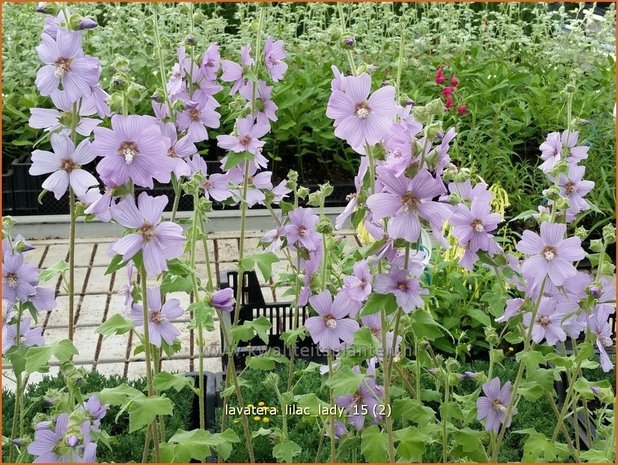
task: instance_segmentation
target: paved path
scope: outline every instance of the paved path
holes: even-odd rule
[[[105,271],[111,259],[108,251],[115,237],[81,239],[76,242],[75,343],[80,353],[75,358],[75,363],[89,370],[96,370],[105,375],[117,374],[129,379],[145,377],[145,364],[143,354],[133,355],[137,340],[129,334],[104,338],[96,332],[98,326],[114,315],[124,313],[124,298],[119,292],[127,281],[126,268],[106,276]],[[215,233],[209,236],[210,261],[219,282],[220,271],[236,269],[239,243],[238,232],[226,233]],[[182,349],[170,359],[163,358],[163,369],[174,372],[188,372],[197,370],[197,349],[193,332],[186,327],[190,319],[188,314],[175,322],[181,333],[180,337]],[[55,286],[57,297],[57,308],[43,317],[44,336],[48,342],[67,338],[68,296],[61,279],[46,283],[47,287]],[[48,267],[60,260],[68,260],[68,241],[64,239],[31,241],[36,248],[26,254],[26,260],[42,268]],[[221,345],[218,321],[215,321],[215,331],[206,334],[206,370],[216,372],[221,371],[220,349]],[[258,272],[265,301],[285,301],[290,299],[282,296],[286,289],[275,286],[275,281],[263,282],[263,276]],[[245,248],[246,255],[259,252],[258,242],[265,232],[253,231],[248,233]],[[206,273],[203,246],[198,244],[196,270],[205,278]],[[184,309],[190,304],[189,295],[179,292],[168,294],[168,298],[178,298]],[[358,244],[352,231],[343,231],[341,239],[351,246]],[[281,272],[286,271],[287,262],[282,261],[273,265],[274,278]],[[3,377],[3,387],[10,389],[14,388],[13,382]],[[43,376],[38,374],[31,377],[30,382],[38,382]],[[58,374],[58,366],[51,366],[50,373]]]

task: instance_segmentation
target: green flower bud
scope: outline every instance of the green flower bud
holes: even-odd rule
[[[554,202],[562,198],[560,192],[559,188],[557,186],[553,186],[551,187],[542,191],[543,196],[549,200],[554,201]]]
[[[604,252],[605,248],[602,240],[600,239],[595,239],[590,241],[589,249],[595,252],[599,253]]]
[[[330,39],[331,42],[336,42],[340,40],[342,36],[342,32],[341,28],[337,27],[333,27],[335,28],[332,28]]]
[[[333,231],[333,227],[331,221],[327,218],[322,218],[319,222],[316,229],[318,233],[325,234],[331,234]]]
[[[497,333],[496,329],[491,326],[488,326],[484,328],[484,332],[486,341],[492,346],[496,346],[500,344],[500,339]]]
[[[581,226],[580,226],[576,228],[574,232],[575,236],[576,236],[583,240],[587,237],[589,233],[588,232],[585,227]]]
[[[614,225],[612,224],[607,224],[607,225],[603,227],[602,231],[603,235],[603,238],[606,244],[607,245],[612,244],[616,242],[616,230]]]
[[[298,197],[302,199],[304,199],[308,196],[310,192],[308,188],[304,187],[300,187],[297,192]]]

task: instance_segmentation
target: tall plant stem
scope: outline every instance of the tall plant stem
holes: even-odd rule
[[[236,372],[233,356],[233,351],[228,354],[228,360],[227,377],[229,382],[230,377],[235,388],[235,391],[239,405],[241,409],[244,407],[244,403],[240,386]],[[241,415],[241,419],[245,436],[250,462],[255,462],[251,430],[250,430],[247,417],[246,415]],[[223,327],[223,332],[224,342],[227,347],[231,347],[231,342],[229,338],[229,328],[226,327],[227,323],[227,319],[219,311],[218,314],[220,323]]]
[[[493,449],[491,462],[497,462],[498,453],[502,444],[507,427],[508,420],[510,419],[513,412],[513,409],[519,398],[518,391],[522,378],[525,366],[525,357],[522,356],[512,391],[513,395],[507,409],[504,422],[501,426],[494,450]],[[547,277],[545,277],[541,285],[538,298],[533,310],[528,330],[524,340],[525,346],[522,354],[525,355],[534,345],[533,343],[529,343],[537,314],[543,295],[544,290]]]
[[[147,288],[147,276],[143,262],[140,266],[140,272],[142,292],[143,316],[144,338],[144,351],[146,362],[147,388],[149,397],[153,397],[154,393],[152,367],[151,347],[149,333],[148,309]],[[155,459],[158,464],[160,461],[159,436],[156,421],[154,419],[151,425],[152,430],[153,442],[155,453]]]
[[[385,309],[381,309],[381,338],[384,362],[383,373],[384,378],[383,399],[384,403],[387,408],[390,408],[390,395],[391,365],[390,360],[391,356],[388,349],[386,336],[388,331],[388,322]],[[391,415],[386,415],[385,419],[385,423],[387,435],[388,459],[389,463],[395,462],[395,456],[393,430],[392,418]],[[396,333],[392,336],[396,339]]]
[[[203,347],[204,343],[203,332],[203,328],[200,324],[197,329],[198,341],[198,381],[199,421],[200,429],[205,430],[205,412],[203,375],[204,361]],[[190,249],[190,261],[192,270],[196,270],[196,251],[198,236],[202,222],[199,207],[199,195],[197,192],[193,194],[194,208],[193,216],[192,235]],[[192,278],[194,302],[199,302],[199,288],[196,274],[193,273]]]
[[[69,187],[70,224],[69,264],[69,277],[68,288],[69,306],[68,337],[72,342],[74,335],[74,303],[75,269],[75,250],[76,222],[75,203],[76,205],[75,195],[72,187]]]
[[[345,33],[346,28],[345,19],[345,15],[343,9],[342,3],[338,2],[337,1],[337,5],[342,33]],[[354,58],[351,50],[347,49],[346,53],[348,61],[352,75],[357,76],[357,70],[354,62]]]
[[[16,439],[18,427],[18,418],[21,419],[20,413],[23,393],[22,384],[22,374],[16,374],[16,378],[15,380],[16,386],[14,404],[13,419],[11,433],[11,441]],[[16,348],[19,349],[21,337],[21,322],[23,310],[21,302],[18,305],[16,326],[15,343]],[[13,453],[18,447],[11,442],[9,457],[9,463],[13,463]],[[19,429],[22,429],[21,424]]]
[[[329,415],[329,429],[330,451],[330,456],[329,461],[333,464],[336,460],[336,455],[335,432],[335,419],[334,415]],[[332,352],[329,350],[327,357],[328,358],[328,362],[329,378],[332,378],[333,374],[333,361]],[[330,398],[330,404],[331,410],[335,406],[333,393],[331,389]]]

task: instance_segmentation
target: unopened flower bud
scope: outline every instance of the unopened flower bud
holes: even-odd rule
[[[185,40],[185,44],[188,46],[195,46],[197,42],[196,38],[192,35],[188,35]]]
[[[16,438],[12,440],[12,442],[13,444],[18,447],[22,447],[25,443],[26,442],[22,439],[20,438]]]
[[[329,234],[333,232],[333,227],[331,221],[327,218],[322,218],[318,224],[316,229],[318,233],[325,234]]]
[[[616,242],[616,230],[614,225],[612,224],[607,224],[607,225],[603,227],[602,231],[603,235],[603,238],[606,244],[607,245],[612,244]]]
[[[462,104],[457,108],[457,112],[458,114],[463,116],[464,115],[467,113],[467,107],[463,104]]]
[[[604,252],[604,245],[602,240],[600,239],[594,239],[590,241],[590,245],[589,246],[592,251],[598,253]]]
[[[602,292],[600,288],[599,287],[595,285],[591,285],[587,290],[589,295],[596,299],[597,299],[601,296]]]
[[[76,447],[79,443],[79,438],[77,435],[73,434],[66,438],[66,445],[72,448]]]
[[[496,346],[500,344],[500,339],[495,329],[491,326],[486,326],[484,329],[485,338],[488,343],[493,346]]]
[[[123,76],[119,75],[115,75],[112,79],[112,86],[120,90],[124,88],[126,84],[126,81]]]
[[[84,30],[93,29],[97,27],[98,27],[98,23],[92,19],[90,18],[82,18],[78,20],[77,25],[77,30]]]
[[[464,379],[472,379],[470,380],[477,378],[478,374],[474,372],[468,371],[464,371],[461,376],[463,380]]]
[[[560,192],[559,188],[557,186],[553,186],[549,188],[542,191],[543,196],[547,199],[552,201],[556,201],[562,198]]]
[[[334,27],[332,30],[330,38],[331,43],[332,42],[336,42],[340,40],[342,36],[342,32],[341,28],[337,27]]]
[[[451,86],[453,87],[457,87],[460,81],[459,80],[454,74],[451,79]]]
[[[297,192],[298,197],[302,199],[305,199],[309,193],[310,192],[308,188],[304,187],[300,187]]]
[[[580,226],[575,229],[574,234],[576,236],[583,240],[584,239],[588,236],[589,233],[588,232],[586,228],[582,226]]]
[[[343,46],[346,48],[353,48],[356,42],[355,38],[352,36],[346,36],[343,40]]]
[[[57,15],[59,13],[60,9],[58,5],[56,3],[52,2],[39,2],[35,10],[38,13],[53,15]]]

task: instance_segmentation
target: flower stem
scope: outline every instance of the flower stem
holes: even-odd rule
[[[200,429],[205,430],[205,423],[204,384],[203,380],[204,364],[204,359],[203,349],[204,343],[203,328],[200,324],[197,329],[197,333],[198,339],[197,343],[198,347],[198,388],[199,392],[198,396],[199,406],[199,421]],[[196,270],[196,251],[199,227],[202,223],[199,207],[199,195],[196,191],[193,195],[194,206],[192,232],[190,248],[190,261],[192,270]],[[193,294],[195,302],[199,302],[199,288],[196,275],[194,272],[192,276],[193,286]]]
[[[443,444],[443,449],[442,453],[443,463],[447,463],[448,459],[448,453],[447,449],[448,445],[448,430],[447,426],[448,422],[447,407],[449,400],[449,379],[448,368],[447,370],[447,374],[444,385],[445,386],[444,403],[444,415],[441,415],[443,437],[442,446]]]
[[[143,315],[144,337],[144,351],[146,362],[146,369],[148,394],[149,398],[154,396],[153,378],[151,360],[151,347],[149,333],[148,306],[147,289],[147,275],[143,262],[140,266],[140,272],[142,292]],[[155,459],[157,463],[160,462],[160,457],[158,431],[155,418],[151,424],[153,439],[153,443],[155,451]]]
[[[545,277],[541,285],[539,292],[539,296],[533,310],[530,321],[527,333],[525,337],[525,346],[523,351],[515,381],[513,385],[512,398],[507,408],[504,423],[503,422],[496,442],[495,448],[492,452],[492,462],[497,462],[497,457],[503,441],[507,426],[506,426],[512,414],[514,406],[519,399],[518,395],[518,391],[522,378],[525,366],[524,362],[525,358],[524,355],[531,350],[535,343],[529,343],[539,307],[543,297],[543,294],[547,277]]]
[[[21,407],[22,387],[21,388],[22,380],[22,374],[16,374],[16,386],[14,404],[13,419],[11,433],[11,441],[16,439],[18,426],[18,418],[21,418],[20,411]],[[23,308],[21,301],[18,305],[15,340],[15,348],[19,350],[21,337],[21,323]],[[11,442],[11,445],[9,457],[9,463],[13,463],[13,453],[18,447]]]
[[[335,419],[334,415],[329,415],[329,428],[330,450],[330,457],[329,461],[333,464],[336,460],[336,456],[335,433]],[[330,349],[327,356],[328,360],[329,378],[332,378],[333,374],[333,360],[332,353]],[[331,410],[335,406],[333,393],[331,388],[330,399],[330,404]]]
[[[73,189],[69,185],[70,226],[69,262],[69,277],[68,288],[69,306],[68,337],[72,342],[74,335],[74,296],[75,274],[75,252],[76,220],[76,215],[75,208],[76,204],[75,195]]]
[[[391,372],[390,357],[387,345],[387,340],[386,336],[388,331],[388,321],[386,315],[386,309],[381,309],[381,334],[384,363],[383,371],[384,381],[383,400],[385,406],[390,406],[390,388]],[[395,461],[395,456],[393,430],[392,417],[386,414],[385,423],[387,435],[388,451],[388,461],[391,463]],[[394,334],[394,338],[396,338],[396,334]]]

